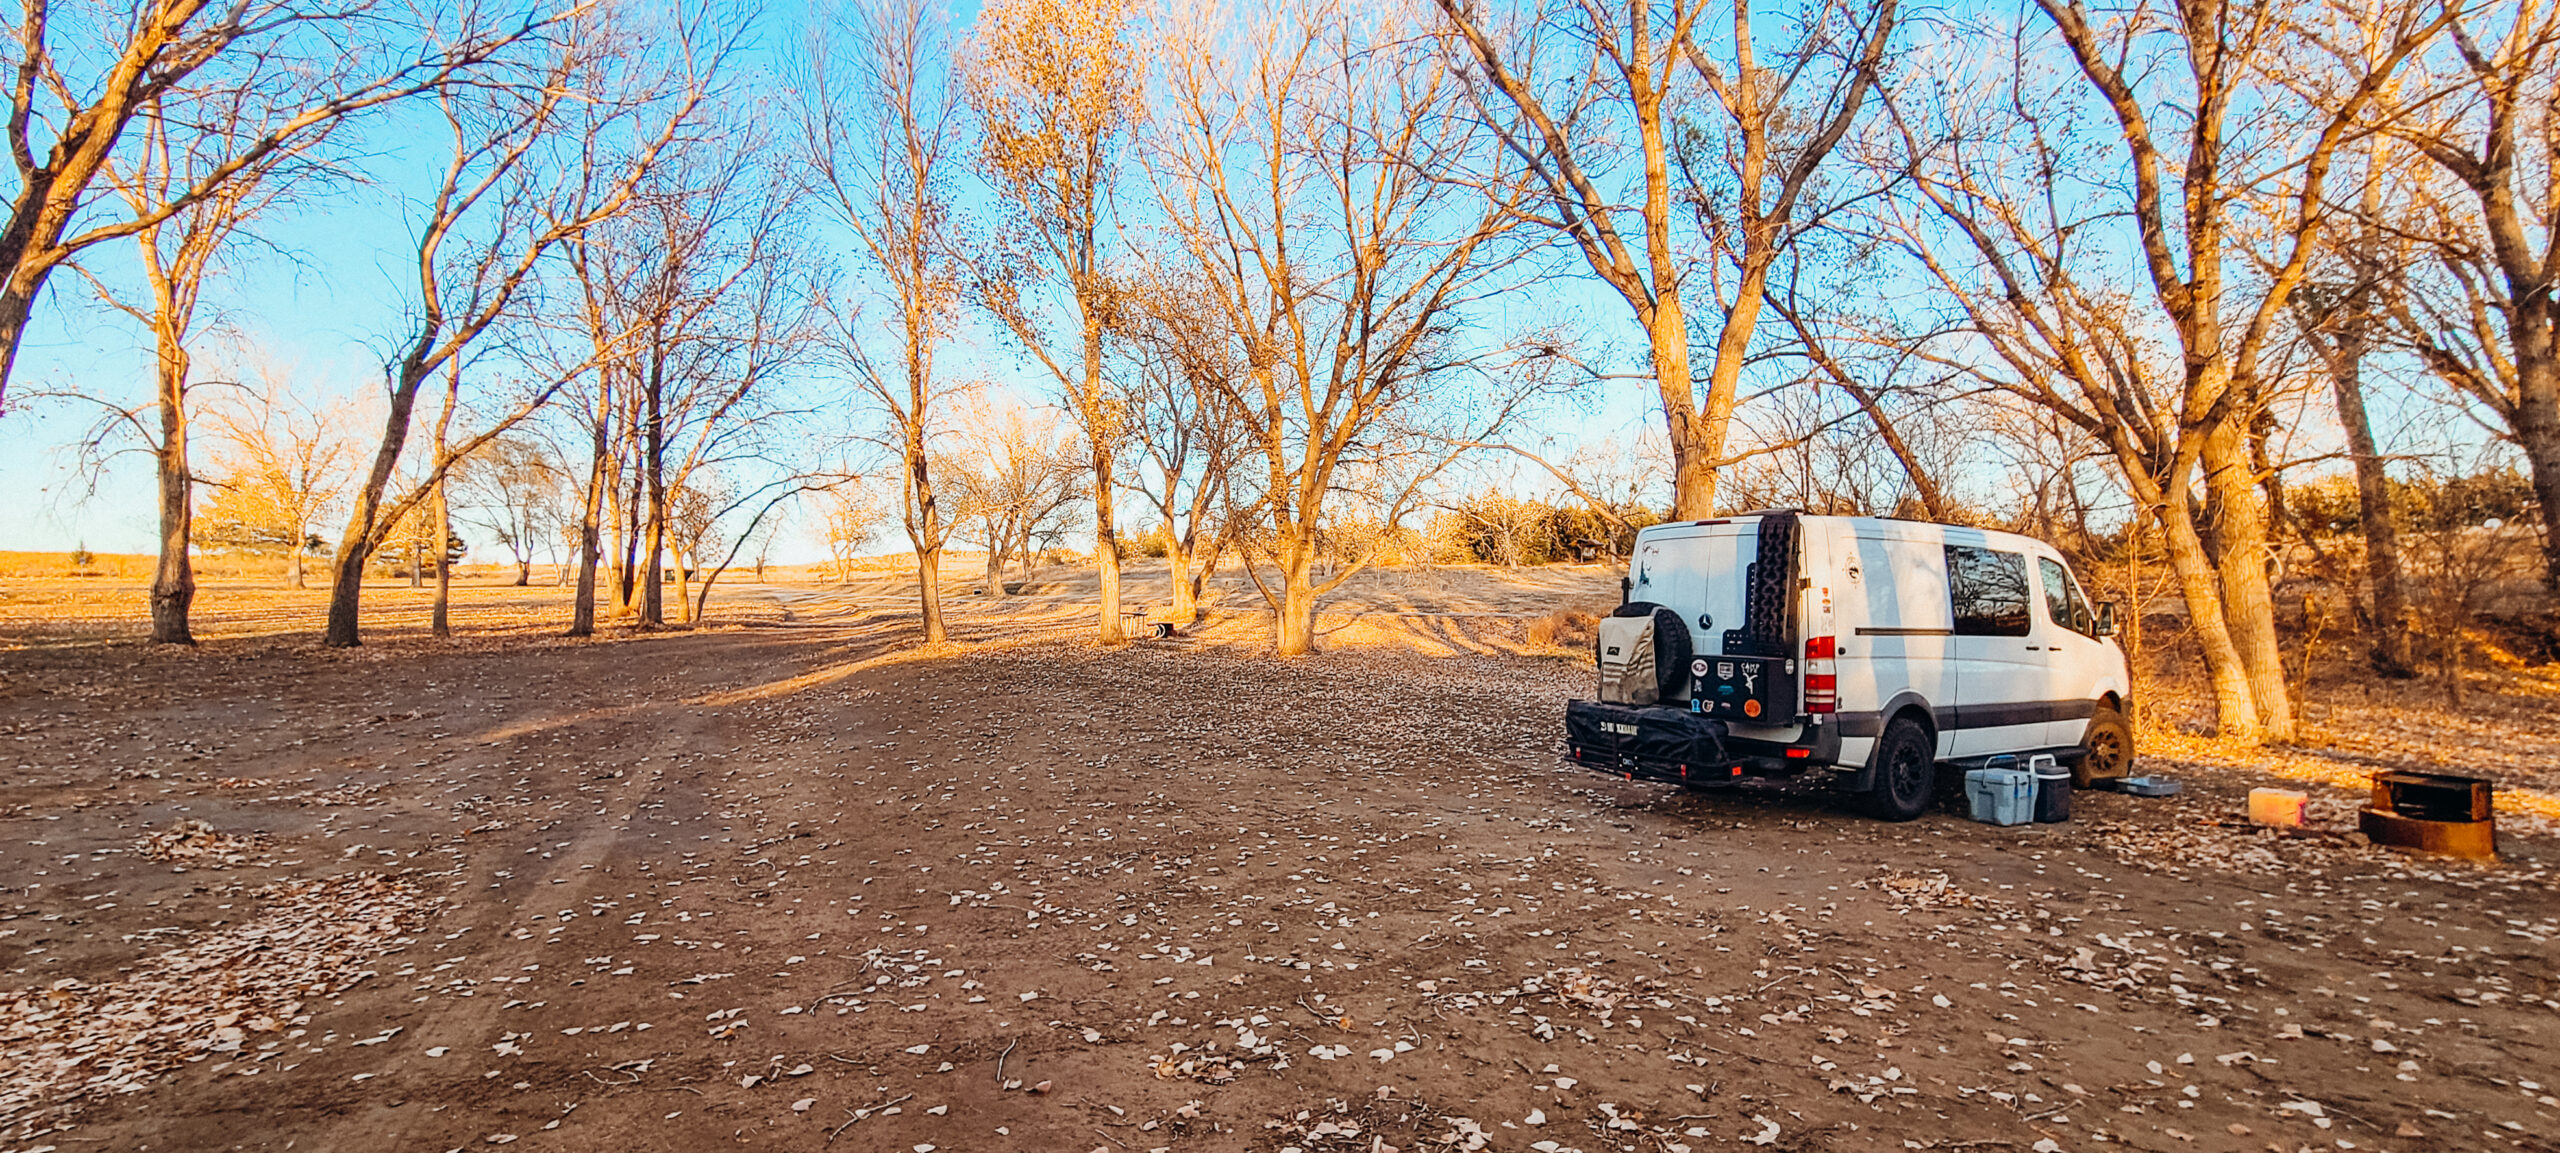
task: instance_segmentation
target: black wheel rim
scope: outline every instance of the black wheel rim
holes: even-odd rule
[[[1897,799],[1916,802],[1921,794],[1927,760],[1916,742],[1905,741],[1895,749],[1891,767],[1893,794]]]
[[[2111,731],[2102,731],[2091,736],[2086,760],[2092,777],[2110,777],[2119,771],[2123,765],[2122,745],[2118,735]]]

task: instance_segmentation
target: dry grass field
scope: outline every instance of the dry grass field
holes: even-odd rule
[[[1622,782],[1557,763],[1558,709],[1585,679],[1576,632],[1551,617],[1615,601],[1611,570],[1461,568],[1362,574],[1322,619],[1327,652],[1273,662],[1256,594],[1232,577],[1200,626],[1169,642],[1089,643],[1090,575],[1061,567],[999,601],[952,582],[952,643],[919,646],[907,587],[886,563],[843,583],[783,571],[721,587],[704,628],[565,641],[566,590],[475,573],[456,588],[456,640],[427,638],[423,591],[370,586],[367,647],[319,648],[319,593],[209,580],[195,651],[141,645],[140,587],[118,577],[0,576],[0,947],[0,1150],[421,1148],[1281,1151],[1851,1149],[2551,1149],[2560,1124],[2555,895],[2547,689],[2521,669],[2491,694],[2498,732],[2450,728],[2430,704],[2315,675],[2306,747],[2237,755],[2162,720],[2145,728],[2146,768],[2187,783],[2167,801],[2083,792],[2071,824],[1998,830],[1941,811],[1906,826],[1868,822],[1816,785],[1721,793]],[[2341,837],[2356,775],[2375,762],[2486,766],[2510,785],[2503,865],[2414,860]],[[2319,833],[2279,838],[2233,819],[2249,786],[2317,781]]]

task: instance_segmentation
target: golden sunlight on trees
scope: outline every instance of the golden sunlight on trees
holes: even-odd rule
[[[1105,376],[1105,336],[1125,308],[1124,289],[1110,272],[1115,187],[1142,110],[1144,73],[1137,8],[1126,0],[997,0],[983,9],[966,45],[965,93],[979,121],[979,167],[1011,212],[972,266],[971,293],[1051,378],[1078,422],[1087,446],[1088,497],[1094,509],[1094,558],[1100,576],[1099,637],[1107,643],[1125,639],[1120,616],[1120,548],[1115,529],[1115,463],[1126,413],[1120,386]]]

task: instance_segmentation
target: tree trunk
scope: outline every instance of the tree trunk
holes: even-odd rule
[[[1311,541],[1285,541],[1278,558],[1283,587],[1276,628],[1275,651],[1278,656],[1291,657],[1311,654],[1315,647],[1315,596]]]
[[[679,547],[670,549],[674,567],[676,602],[682,616],[682,623],[689,627],[698,623],[694,615],[692,605],[692,571],[698,558],[690,556],[688,550]]]
[[[2158,507],[2166,548],[2178,579],[2192,627],[2204,652],[2208,679],[2216,701],[2217,736],[2239,745],[2257,745],[2262,739],[2259,710],[2253,695],[2253,683],[2232,636],[2221,601],[2220,583],[2182,495],[2173,495]]]
[[[2361,386],[2361,366],[2368,346],[2361,323],[2353,330],[2342,334],[2333,348],[2321,348],[2332,383],[2336,410],[2354,462],[2360,509],[2359,521],[2366,548],[2366,576],[2371,588],[2371,620],[2375,635],[2370,657],[2377,671],[2401,679],[2413,675],[2408,608],[2403,582],[2396,509],[2392,502],[2386,464],[2373,436]]]
[[[644,526],[644,555],[640,568],[642,585],[639,592],[638,625],[643,628],[655,628],[663,625],[664,585],[667,578],[665,567],[665,544],[662,524],[653,511],[648,524]]]
[[[13,372],[15,358],[34,305],[50,270],[50,266],[31,272],[21,271],[0,285],[0,414],[7,413],[7,386]],[[12,213],[11,226],[0,238],[0,265],[15,270],[25,270],[24,255],[30,244],[34,215],[23,207]],[[49,193],[52,180],[41,178],[41,184],[24,187],[17,200],[22,207]],[[15,227],[23,222],[25,230]]]
[[[1685,315],[1676,293],[1667,293],[1653,312],[1648,327],[1657,384],[1665,415],[1674,461],[1674,488],[1671,520],[1709,519],[1715,514],[1718,479],[1716,464],[1722,447],[1706,444],[1704,426],[1691,407],[1693,391]]]
[[[373,551],[382,495],[397,464],[408,433],[417,391],[425,371],[404,365],[399,384],[392,389],[384,434],[365,482],[358,492],[336,560],[324,644],[335,648],[360,646],[359,616],[363,570]]]
[[[1197,618],[1197,588],[1190,571],[1191,549],[1168,521],[1166,528],[1170,592],[1169,618],[1177,628],[1187,625]]]
[[[160,535],[158,563],[151,591],[152,639],[156,643],[194,645],[189,614],[196,587],[191,560],[192,501],[185,388],[189,367],[187,353],[163,341],[158,368],[158,400],[161,434],[157,457]]]
[[[437,483],[432,500],[434,513],[433,552],[436,574],[436,585],[431,616],[431,634],[438,639],[449,639],[451,635],[449,608],[450,594],[450,523],[445,484],[441,480]]]
[[[1749,344],[1764,297],[1766,282],[1766,260],[1757,267],[1748,266],[1739,280],[1734,301],[1723,322],[1708,376],[1706,396],[1694,428],[1691,454],[1699,458],[1694,467],[1704,474],[1703,509],[1690,519],[1713,518],[1719,479],[1716,464],[1726,453],[1734,413],[1739,401],[1740,375],[1749,353]],[[1689,369],[1683,347],[1683,371]]]
[[[1115,434],[1103,395],[1102,355],[1102,323],[1090,305],[1080,300],[1084,317],[1083,352],[1083,393],[1078,399],[1090,452],[1092,495],[1095,515],[1094,552],[1100,595],[1098,639],[1107,644],[1120,644],[1128,638],[1120,617],[1120,559],[1114,520],[1114,477],[1112,443]]]
[[[579,527],[577,571],[572,624],[567,635],[578,637],[594,635],[598,568],[601,557],[600,521],[603,509],[605,484],[606,438],[600,424],[594,439],[594,455],[591,460],[590,476],[585,490]]]
[[[291,587],[298,590],[306,588],[306,576],[304,554],[308,526],[297,525],[296,535],[288,554],[288,580]]]
[[[939,569],[944,533],[923,440],[922,411],[926,399],[920,388],[915,398],[916,408],[906,447],[909,496],[913,508],[908,524],[917,566],[921,612],[927,644],[942,644],[947,638],[939,584]]]
[[[628,493],[617,483],[614,494],[620,505],[615,519],[617,568],[615,575],[617,593],[616,616],[627,617],[636,614],[640,595],[641,493],[642,480],[639,468],[634,468]]]
[[[940,549],[918,541],[914,546],[922,618],[925,631],[925,644],[941,644],[947,640],[940,600],[939,579]]]
[[[1097,449],[1093,454],[1093,498],[1096,518],[1095,539],[1095,561],[1099,582],[1101,602],[1098,636],[1103,643],[1116,644],[1128,639],[1121,621],[1120,560],[1116,533],[1112,525],[1113,507],[1112,462],[1107,452]]]
[[[2531,482],[2541,513],[2545,589],[2560,594],[2560,334],[2551,315],[2516,324],[2512,342],[2519,390],[2514,427],[2517,443],[2527,457]],[[2553,289],[2546,287],[2537,312],[2560,315],[2560,304],[2548,299]],[[2521,321],[2528,309],[2521,307],[2514,310]]]
[[[2244,429],[2237,420],[2223,420],[2206,432],[2201,452],[2206,482],[2216,506],[2215,537],[2220,553],[2219,578],[2222,594],[2222,611],[2249,682],[2259,721],[2259,739],[2279,743],[2291,742],[2296,729],[2275,618],[2268,566],[2270,547],[2267,531],[2268,513],[2264,490],[2257,484]]]
[[[1003,559],[1005,552],[1001,529],[991,518],[987,531],[987,550],[985,564],[987,591],[986,595],[994,599],[1003,599],[1008,595],[1004,586]]]
[[[669,508],[664,475],[664,428],[659,396],[661,384],[653,379],[647,398],[648,403],[643,464],[646,505],[644,583],[640,604],[640,625],[646,629],[664,625],[663,569]]]

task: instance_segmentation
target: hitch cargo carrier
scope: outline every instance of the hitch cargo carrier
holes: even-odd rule
[[[1634,706],[1572,699],[1566,707],[1567,759],[1585,768],[1620,776],[1678,782],[1706,782],[1738,776],[1741,762],[1726,750],[1727,725],[1723,722],[1683,708]]]

